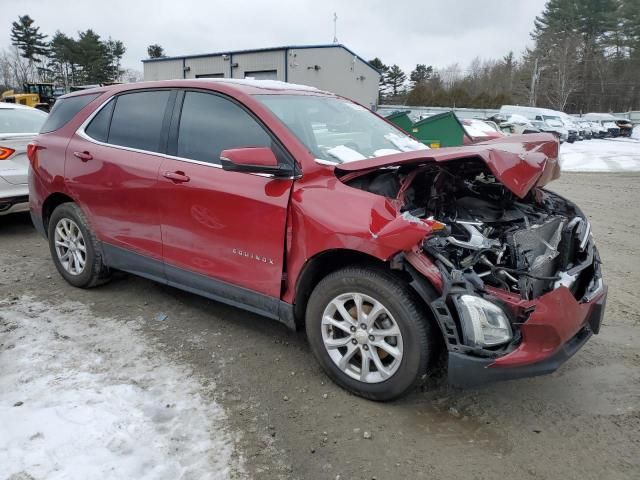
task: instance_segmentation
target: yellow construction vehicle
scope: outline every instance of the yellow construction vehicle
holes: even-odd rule
[[[48,113],[55,102],[54,87],[53,83],[25,83],[23,86],[23,93],[17,93],[13,90],[9,90],[2,93],[1,97],[1,101],[9,103],[15,103],[33,107],[44,111]]]

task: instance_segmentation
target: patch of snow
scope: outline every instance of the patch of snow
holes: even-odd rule
[[[187,368],[172,363],[164,353],[149,345],[139,330],[139,322],[95,317],[87,307],[79,303],[67,302],[53,306],[23,298],[0,303],[0,478],[74,479],[223,479],[242,466],[233,459],[233,440],[225,428],[226,418],[221,406],[202,395],[212,392],[213,387],[203,387]]]
[[[349,147],[343,145],[339,145],[326,151],[327,154],[337,159],[342,163],[366,159],[366,157],[357,151]]]
[[[631,136],[631,138],[638,140],[640,140],[640,125],[635,125],[633,128]]]
[[[404,152],[423,150],[429,149],[429,147],[422,143],[417,141],[410,137],[405,135],[401,136],[394,133],[390,133],[385,136],[385,140],[386,139],[399,149]]]
[[[611,172],[640,171],[640,142],[634,139],[622,138],[615,139],[596,139],[577,142],[571,144],[565,143],[560,146],[560,163],[563,171],[586,172]]]
[[[375,151],[374,152],[374,156],[377,157],[394,154],[401,153],[400,150],[393,149],[387,148],[383,148]]]

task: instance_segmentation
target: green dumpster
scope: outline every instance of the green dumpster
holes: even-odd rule
[[[465,133],[464,127],[452,111],[434,115],[423,119],[413,124],[409,133],[421,142],[432,148],[458,146],[463,145],[463,140]]]
[[[390,115],[384,118],[406,132],[410,132],[412,127],[413,123],[409,116],[410,110],[405,111],[401,111],[395,112]]]

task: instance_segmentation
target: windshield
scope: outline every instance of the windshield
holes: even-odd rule
[[[427,149],[427,147],[381,119],[365,108],[345,99],[331,97],[304,95],[256,95],[257,99],[276,115],[321,163],[337,164],[360,160],[367,158],[409,151]]]
[[[561,127],[563,126],[563,122],[561,121],[560,117],[549,116],[545,116],[543,117],[546,123],[550,126],[557,127]]]
[[[13,133],[37,133],[47,118],[47,114],[37,109],[17,108],[0,108],[0,134]]]

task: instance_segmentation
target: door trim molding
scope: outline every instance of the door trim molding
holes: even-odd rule
[[[284,302],[278,298],[269,296],[215,279],[211,277],[168,264],[156,259],[116,246],[101,241],[101,247],[105,263],[110,267],[137,275],[167,285],[267,317],[283,323],[293,331],[296,327],[293,314],[293,305]]]

